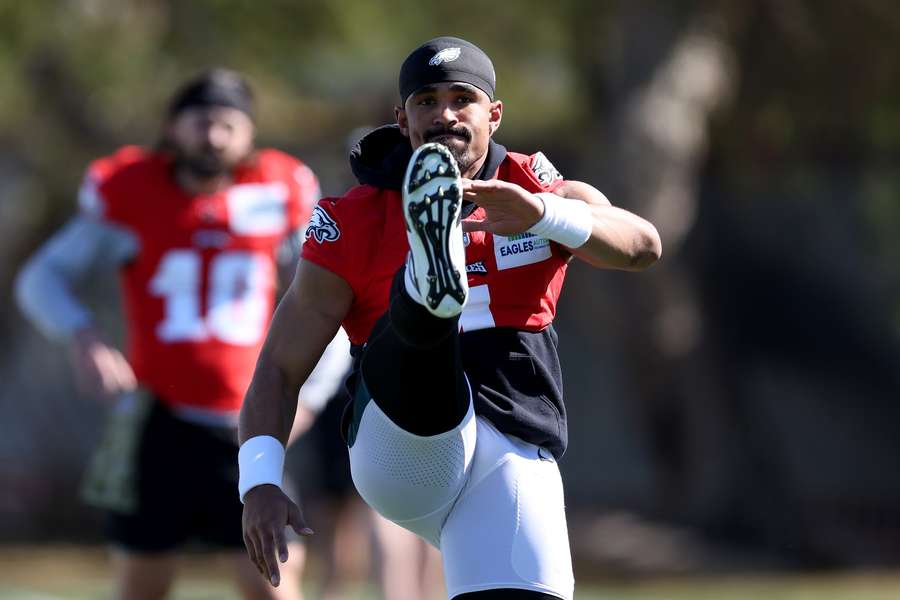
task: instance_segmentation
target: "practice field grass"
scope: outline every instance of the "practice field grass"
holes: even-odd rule
[[[575,594],[579,600],[900,600],[900,571],[811,575],[754,575],[726,577],[690,577],[666,581],[658,580],[629,583],[582,583]],[[103,550],[93,547],[0,547],[0,600],[96,600],[110,597],[106,562]],[[195,558],[185,561],[172,600],[237,600],[238,596],[231,589],[226,565],[205,559]],[[374,592],[363,588],[346,600],[377,600]],[[308,591],[310,600],[315,600],[315,582],[311,581]],[[588,574],[580,574],[580,581],[586,579]]]

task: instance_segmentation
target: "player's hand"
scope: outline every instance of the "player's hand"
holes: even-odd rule
[[[137,386],[136,377],[129,363],[119,350],[107,344],[93,327],[78,330],[73,336],[71,346],[71,356],[75,371],[77,384],[83,393],[99,396],[104,399],[110,399],[122,393],[134,390]]]
[[[473,202],[485,210],[485,219],[467,219],[462,222],[463,231],[486,231],[501,235],[512,235],[524,232],[540,220],[543,214],[543,204],[540,199],[517,184],[496,179],[487,181],[463,179],[462,184],[465,199]]]
[[[276,588],[280,582],[279,561],[283,563],[288,560],[288,551],[284,528],[291,526],[298,535],[308,536],[314,533],[307,525],[299,507],[288,498],[281,489],[273,485],[261,485],[251,489],[244,495],[243,524],[244,541],[250,558],[262,575]]]

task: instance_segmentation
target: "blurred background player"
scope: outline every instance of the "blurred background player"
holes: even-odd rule
[[[186,83],[171,99],[158,146],[150,151],[130,145],[90,165],[79,194],[80,212],[28,260],[17,281],[17,297],[22,310],[43,333],[68,344],[80,386],[102,398],[116,401],[105,437],[90,467],[83,491],[88,502],[108,510],[108,536],[112,545],[117,599],[163,599],[174,581],[177,550],[191,538],[232,554],[237,585],[245,598],[301,598],[299,580],[304,560],[303,546],[294,541],[282,588],[269,588],[242,551],[241,506],[236,492],[236,418],[272,313],[280,265],[289,282],[306,222],[319,195],[318,179],[301,161],[276,150],[255,148],[254,97],[248,83],[236,72],[215,68]],[[123,293],[128,345],[127,358],[103,339],[89,311],[72,292],[97,267],[118,270]],[[319,374],[310,379],[309,395],[331,395],[338,379],[322,364]],[[339,348],[330,353],[339,375],[346,367]]]
[[[445,597],[440,553],[422,539],[396,524],[369,508],[369,513],[374,521],[376,546],[378,553],[380,567],[378,573],[384,600],[425,600]]]

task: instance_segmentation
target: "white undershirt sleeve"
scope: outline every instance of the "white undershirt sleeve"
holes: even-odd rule
[[[42,333],[53,339],[66,339],[75,331],[90,324],[92,317],[90,310],[75,296],[73,289],[85,280],[95,268],[109,269],[118,267],[130,261],[137,254],[139,245],[136,237],[128,230],[91,217],[81,215],[74,218],[55,234],[29,259],[18,273],[15,283],[15,295],[19,307],[25,315]]]
[[[316,366],[301,388],[299,394],[299,402],[314,413],[318,413],[338,390],[343,383],[351,365],[350,342],[347,335],[343,329],[339,329],[334,339],[330,342]]]

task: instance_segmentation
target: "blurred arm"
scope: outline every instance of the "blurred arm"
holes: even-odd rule
[[[350,343],[346,333],[341,328],[337,334],[327,346],[321,358],[301,388],[299,394],[299,403],[314,413],[320,412],[327,402],[340,388],[351,366]]]
[[[296,271],[298,262],[300,258],[301,249],[304,241],[305,225],[304,227],[293,230],[284,238],[277,251],[276,258],[279,291],[285,291],[290,284]]]
[[[69,340],[75,332],[90,327],[92,323],[91,311],[76,297],[73,291],[78,284],[84,282],[93,269],[99,267],[111,268],[120,266],[133,258],[138,251],[138,243],[134,236],[124,229],[84,216],[80,216],[73,219],[46,242],[26,263],[17,276],[15,284],[16,299],[21,310],[36,327],[51,339]]]
[[[295,416],[299,391],[319,360],[325,348],[334,337],[353,300],[352,288],[345,280],[331,272],[308,261],[301,260],[291,285],[278,305],[265,343],[261,351],[253,378],[247,392],[240,416],[240,439],[242,443],[252,437],[266,435],[274,437],[286,445]]]
[[[289,444],[293,443],[311,427],[317,415],[336,394],[343,384],[352,364],[349,339],[343,329],[339,331],[325,349],[321,358],[301,388],[299,394],[299,401],[297,411],[289,440]]]
[[[138,241],[128,231],[86,216],[79,216],[72,220],[45,243],[25,265],[18,275],[15,286],[18,306],[34,325],[50,338],[68,341],[72,361],[79,387],[84,392],[108,398],[120,392],[133,389],[136,385],[136,378],[128,362],[120,352],[106,343],[94,328],[91,313],[76,296],[73,291],[76,286],[85,281],[95,267],[115,268],[125,264],[138,253]]]

